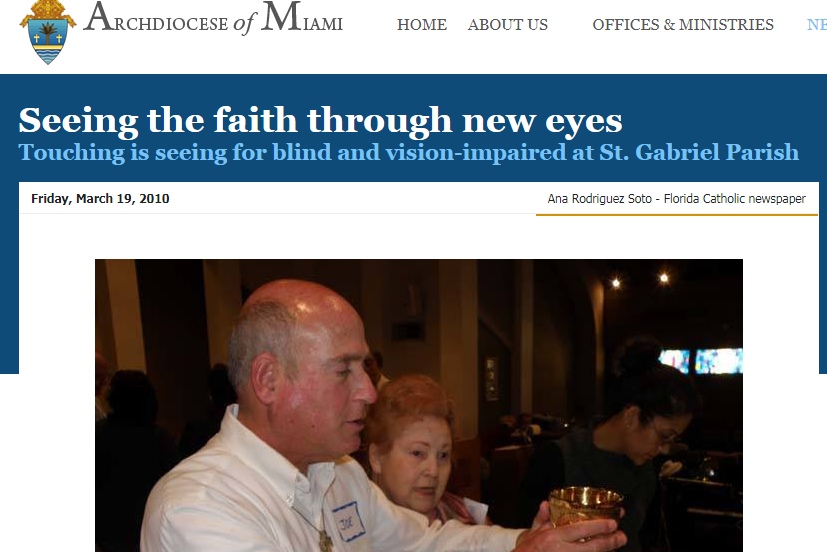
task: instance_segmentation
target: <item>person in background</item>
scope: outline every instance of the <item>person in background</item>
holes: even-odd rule
[[[380,390],[376,403],[370,408],[366,422],[365,434],[372,479],[393,502],[427,516],[430,524],[437,520],[444,522],[454,519],[466,524],[491,524],[486,518],[487,506],[452,494],[445,491],[451,471],[454,413],[446,394],[437,382],[424,375],[405,375],[388,383]]]
[[[145,373],[138,371],[118,371],[112,378],[109,394],[110,414],[96,425],[95,468],[95,545],[103,552],[133,552],[138,550],[142,516],[146,500],[153,486],[178,460],[174,439],[155,424],[158,406],[155,390]]]
[[[179,444],[179,448],[182,458],[192,455],[205,445],[218,431],[227,407],[237,401],[236,394],[229,379],[227,366],[219,363],[210,370],[208,376],[209,395],[210,405],[206,418],[190,421],[183,430]]]
[[[365,369],[373,384],[378,392],[384,385],[390,381],[383,373],[383,357],[380,351],[374,350],[370,354],[365,360]]]
[[[154,487],[146,504],[141,537],[142,552],[261,552],[312,551],[437,552],[443,551],[504,552],[514,549],[519,552],[608,552],[626,542],[613,520],[593,520],[554,530],[548,525],[548,504],[542,505],[529,531],[483,526],[470,526],[454,522],[429,525],[425,517],[394,504],[369,480],[360,465],[347,455],[358,448],[368,406],[376,400],[376,392],[363,366],[368,353],[361,318],[344,298],[322,285],[294,280],[277,280],[258,288],[246,301],[232,331],[229,347],[229,373],[240,402],[227,410],[218,435],[195,454],[181,462]]]
[[[537,446],[520,489],[521,518],[531,517],[530,509],[546,499],[551,490],[569,486],[588,486],[609,488],[623,494],[625,515],[618,524],[629,540],[622,552],[637,552],[641,550],[639,533],[645,519],[648,507],[656,492],[657,480],[653,460],[657,455],[666,453],[671,443],[683,433],[700,407],[700,399],[690,379],[679,371],[658,361],[661,348],[654,340],[638,339],[628,343],[621,351],[614,367],[614,377],[607,394],[606,417],[593,428],[576,431],[557,441],[551,441]],[[673,471],[675,466],[667,466],[666,470]]]
[[[107,360],[97,351],[95,351],[95,384],[96,388],[95,405],[95,421],[97,422],[105,418],[107,414],[107,410],[102,395],[104,390],[109,381],[109,370]]]
[[[532,444],[533,438],[535,434],[535,427],[533,424],[533,418],[531,414],[527,413],[521,413],[517,418],[516,427],[512,437],[516,444],[522,444],[527,445]]]

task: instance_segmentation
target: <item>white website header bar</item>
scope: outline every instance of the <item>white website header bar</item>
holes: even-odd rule
[[[467,73],[745,73],[824,73],[827,69],[827,56],[812,55],[813,51],[827,52],[827,10],[822,2],[783,3],[702,1],[681,5],[650,1],[620,4],[616,2],[560,3],[532,0],[518,3],[425,1],[414,3],[382,2],[374,0],[346,3],[329,0],[240,0],[232,3],[212,0],[150,0],[128,3],[105,0],[65,0],[62,4],[28,0],[8,0],[0,6],[1,19],[11,26],[1,35],[4,73],[237,73]],[[29,50],[57,47],[67,50],[53,64],[45,65]],[[40,20],[66,21],[44,34]]]

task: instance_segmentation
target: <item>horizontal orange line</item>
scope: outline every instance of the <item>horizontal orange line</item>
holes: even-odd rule
[[[552,216],[573,217],[577,216],[592,217],[598,217],[602,216],[607,217],[665,217],[669,216],[676,217],[747,217],[751,216],[760,217],[770,217],[774,216],[779,217],[814,216],[818,217],[818,213],[790,214],[740,214],[698,213],[676,213],[672,214],[660,213],[641,213],[637,214],[633,213],[590,213],[586,214],[574,213],[539,213],[535,216]]]

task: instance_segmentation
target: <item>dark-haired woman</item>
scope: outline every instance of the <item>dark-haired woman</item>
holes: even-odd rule
[[[624,495],[625,516],[618,527],[629,537],[623,552],[636,552],[641,550],[639,534],[657,487],[657,477],[652,461],[657,455],[666,453],[670,444],[685,431],[699,407],[699,398],[690,379],[679,371],[658,361],[660,347],[656,342],[636,341],[626,346],[615,365],[614,378],[607,393],[606,418],[594,427],[575,432],[557,441],[545,443],[537,447],[521,487],[521,516],[530,520],[539,503],[547,498],[550,490],[568,486],[589,486],[610,488]]]

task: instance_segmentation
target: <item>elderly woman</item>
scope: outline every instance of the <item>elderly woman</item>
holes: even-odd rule
[[[432,379],[423,375],[408,375],[390,381],[381,388],[376,402],[371,408],[366,421],[365,436],[368,447],[368,458],[372,479],[394,503],[426,515],[431,522],[438,520],[443,522],[453,519],[468,524],[489,523],[485,516],[488,506],[445,492],[450,474],[454,417],[451,404],[444,390]]]

